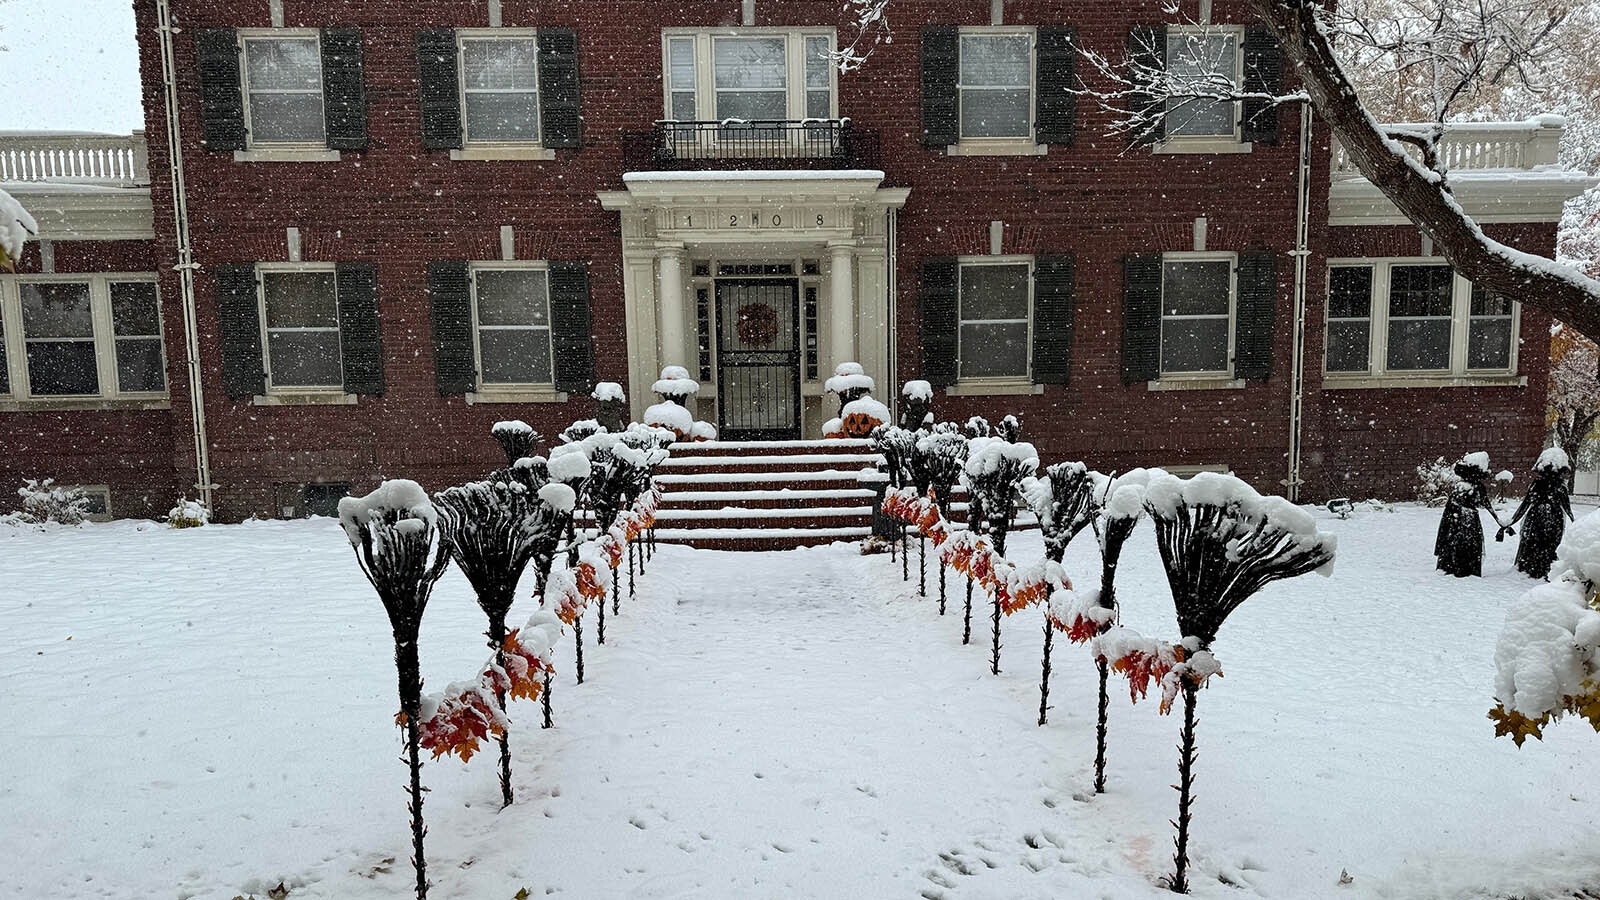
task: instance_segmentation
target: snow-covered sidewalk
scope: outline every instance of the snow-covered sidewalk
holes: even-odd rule
[[[952,576],[949,616],[899,581],[899,565],[840,546],[784,553],[732,554],[664,547],[598,648],[587,622],[586,685],[574,684],[570,636],[557,648],[556,729],[538,730],[535,704],[513,704],[517,805],[500,812],[492,755],[426,765],[428,848],[435,898],[508,898],[518,891],[581,898],[906,898],[1157,897],[1170,860],[1178,721],[1157,716],[1153,701],[1130,709],[1123,682],[1114,681],[1108,794],[1092,796],[1093,670],[1083,650],[1058,641],[1051,725],[1036,727],[1040,615],[1031,610],[1006,621],[1002,676],[987,674],[987,610],[976,610],[973,646],[960,645],[960,584]],[[330,520],[172,529],[126,523],[59,532],[0,531],[0,680],[13,707],[11,738],[0,745],[0,842],[18,861],[0,869],[0,897],[230,898],[285,882],[293,899],[401,897],[410,877],[392,659],[385,616]],[[1404,509],[1323,523],[1342,537],[1336,577],[1274,585],[1231,617],[1215,647],[1227,675],[1202,694],[1193,875],[1196,895],[1300,898],[1537,896],[1541,890],[1600,884],[1600,791],[1593,776],[1600,736],[1566,723],[1521,751],[1491,735],[1492,648],[1505,605],[1530,583],[1510,570],[1514,543],[1490,544],[1484,579],[1451,580],[1431,572],[1432,510]],[[483,659],[482,617],[454,571],[442,581],[422,628],[422,662],[431,689],[470,674]],[[1170,635],[1171,609],[1146,529],[1130,542],[1122,585],[1130,625]],[[1086,537],[1068,551],[1069,571],[1082,578],[1099,564]],[[1016,537],[1013,558],[1038,558],[1037,534]]]

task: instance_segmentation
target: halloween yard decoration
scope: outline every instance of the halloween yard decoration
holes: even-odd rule
[[[962,476],[969,497],[968,530],[988,542],[995,553],[1004,558],[1007,536],[1013,524],[1020,488],[1024,479],[1034,474],[1040,461],[1032,444],[1011,442],[1001,438],[980,438],[970,441]],[[1000,641],[1000,622],[1003,611],[1001,594],[994,591],[992,617],[993,635],[991,669],[993,674],[999,675]]]
[[[1154,524],[1159,550],[1174,600],[1182,642],[1171,649],[1174,662],[1161,673],[1164,711],[1178,692],[1183,695],[1184,717],[1180,753],[1175,871],[1169,885],[1176,893],[1188,892],[1187,857],[1195,752],[1195,706],[1198,689],[1221,669],[1209,649],[1226,617],[1268,583],[1314,572],[1329,576],[1336,548],[1334,535],[1317,531],[1312,515],[1279,497],[1262,496],[1236,477],[1206,472],[1186,480],[1160,472],[1152,477],[1145,491],[1145,507]]]
[[[1493,508],[1487,487],[1491,477],[1488,454],[1483,452],[1466,453],[1453,467],[1458,481],[1452,486],[1442,514],[1434,549],[1438,570],[1457,577],[1481,576],[1484,547],[1484,534],[1478,510],[1485,509],[1498,525],[1503,526]]]
[[[514,466],[519,459],[533,456],[533,450],[539,440],[539,436],[530,425],[520,420],[510,420],[496,423],[491,430],[491,434],[504,451],[508,466]]]
[[[1063,462],[1048,466],[1044,479],[1029,479],[1023,483],[1022,494],[1037,518],[1044,538],[1046,560],[1057,567],[1062,563],[1066,549],[1075,536],[1094,521],[1100,512],[1104,477],[1092,472],[1082,462]],[[1047,724],[1048,699],[1053,633],[1062,624],[1047,612],[1044,623],[1039,725]]]
[[[420,749],[421,693],[422,681],[418,648],[419,625],[434,586],[449,562],[448,550],[438,525],[438,514],[423,488],[411,480],[390,480],[366,496],[341,498],[338,511],[341,525],[354,550],[361,569],[378,594],[389,617],[394,640],[400,705],[399,721],[406,730],[410,783],[413,862],[416,875],[416,898],[423,900],[427,893]]]
[[[964,467],[968,452],[968,439],[953,425],[938,427],[918,438],[912,458],[913,466],[921,471],[917,477],[926,479],[929,492],[939,509],[942,519],[949,522],[952,510],[952,493]],[[946,611],[946,579],[948,562],[942,552],[939,556],[939,614],[944,615]],[[971,582],[969,578],[967,592],[967,622],[970,630]]]
[[[901,395],[900,427],[912,431],[930,431],[934,423],[933,410],[934,391],[929,381],[923,380],[910,380],[903,385]]]
[[[487,637],[499,671],[506,669],[506,617],[514,601],[521,576],[537,550],[562,532],[569,516],[561,513],[572,508],[572,489],[560,484],[544,484],[536,494],[508,472],[497,472],[485,480],[447,489],[434,495],[448,551],[473,588],[478,604],[488,619]],[[504,728],[499,735],[501,784],[503,807],[513,803],[509,740]],[[507,687],[496,683],[493,693],[499,712],[505,713]]]
[[[592,390],[591,396],[596,402],[596,419],[600,426],[610,432],[621,432],[627,425],[628,414],[625,394],[621,385],[614,382],[598,382]]]
[[[825,438],[869,438],[875,428],[892,423],[893,419],[887,407],[870,396],[875,387],[874,379],[864,373],[862,366],[855,362],[844,362],[837,366],[834,374],[824,382],[825,390],[838,396],[840,404],[839,416],[824,424],[823,430]]]
[[[1520,521],[1524,521],[1515,562],[1518,570],[1534,578],[1547,578],[1564,534],[1566,521],[1573,518],[1568,487],[1571,469],[1570,461],[1563,449],[1552,447],[1542,452],[1534,465],[1533,478],[1521,503],[1511,518],[1499,530],[1495,539],[1500,540]]]

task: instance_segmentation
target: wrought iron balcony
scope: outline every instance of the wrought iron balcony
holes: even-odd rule
[[[879,167],[877,133],[857,128],[847,119],[683,121],[659,121],[652,131],[623,133],[624,164],[629,171],[739,170],[762,169],[850,169]]]

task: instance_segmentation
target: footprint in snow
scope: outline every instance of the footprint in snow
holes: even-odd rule
[[[633,816],[628,819],[629,824],[640,830],[646,830],[648,826],[642,818],[638,816]]]

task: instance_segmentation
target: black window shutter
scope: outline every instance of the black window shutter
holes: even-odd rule
[[[582,126],[577,32],[571,28],[542,28],[537,31],[539,95],[542,145],[551,148],[578,148],[581,144]]]
[[[952,26],[931,26],[922,28],[920,49],[921,71],[922,142],[925,146],[942,148],[959,142],[959,103],[958,90],[959,58],[959,28]]]
[[[1126,385],[1158,379],[1160,364],[1160,319],[1162,287],[1162,256],[1158,254],[1128,254],[1124,259],[1122,358],[1123,381]]]
[[[465,261],[430,262],[428,270],[436,381],[439,393],[443,396],[466,394],[477,387],[477,371],[472,326],[470,277],[468,265]]]
[[[938,257],[924,261],[921,267],[919,293],[921,312],[920,329],[924,378],[936,387],[947,387],[956,383],[958,376],[958,288],[959,268],[955,257]]]
[[[336,266],[337,301],[343,363],[344,389],[348,394],[365,395],[382,395],[385,388],[378,306],[376,265],[368,263],[341,263]]]
[[[1077,103],[1075,70],[1076,31],[1069,27],[1041,27],[1037,31],[1037,60],[1036,140],[1042,144],[1070,145],[1074,141]]]
[[[206,149],[215,152],[245,149],[247,136],[245,126],[238,41],[235,29],[200,29],[195,34],[201,97],[201,117],[203,141]]]
[[[431,150],[461,148],[463,141],[462,111],[460,102],[456,32],[452,29],[420,30],[417,35],[417,49],[420,110],[423,148]]]
[[[570,394],[586,394],[592,390],[594,379],[588,265],[582,261],[551,261],[549,274],[550,316],[555,357],[554,364],[555,388]]]
[[[367,111],[364,79],[363,38],[361,30],[356,28],[326,28],[320,34],[324,99],[324,110],[328,147],[335,150],[365,150],[368,145]]]
[[[1272,375],[1275,314],[1277,295],[1277,256],[1270,252],[1241,253],[1238,261],[1235,353],[1234,373],[1236,377],[1251,380],[1266,380]]]
[[[1283,70],[1282,54],[1278,43],[1271,29],[1265,26],[1251,26],[1246,29],[1243,45],[1244,74],[1243,89],[1246,93],[1257,93],[1275,96],[1281,93]],[[1279,141],[1280,123],[1280,105],[1264,100],[1245,99],[1242,103],[1241,137],[1243,141],[1275,144]]]
[[[232,400],[247,400],[266,392],[256,272],[253,265],[220,265],[214,267],[217,284],[217,302],[225,393]]]
[[[1136,25],[1129,32],[1128,53],[1130,65],[1146,71],[1165,71],[1167,64],[1167,27],[1163,25]],[[1145,90],[1134,89],[1128,92],[1129,111],[1137,115],[1141,121],[1141,127],[1133,135],[1135,144],[1154,144],[1165,140],[1165,99]]]
[[[1035,261],[1033,318],[1032,381],[1041,384],[1069,384],[1075,310],[1075,261],[1072,255],[1040,255]]]

